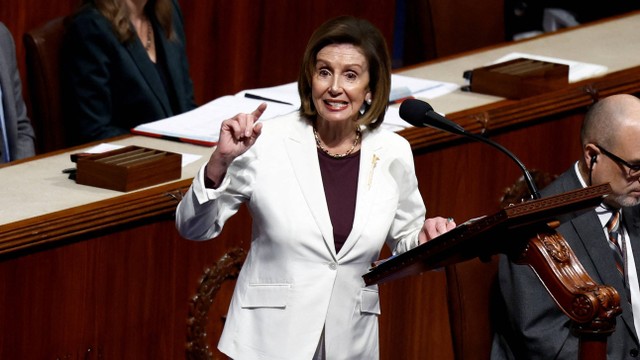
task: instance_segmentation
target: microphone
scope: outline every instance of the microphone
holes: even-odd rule
[[[533,179],[530,173],[519,159],[512,153],[501,145],[483,136],[468,132],[463,127],[458,124],[435,112],[429,104],[423,101],[416,99],[408,99],[402,102],[399,111],[401,118],[416,127],[430,127],[447,132],[468,137],[472,139],[485,143],[494,147],[501,151],[511,158],[520,168],[522,172],[530,193],[533,199],[539,199],[540,195]]]

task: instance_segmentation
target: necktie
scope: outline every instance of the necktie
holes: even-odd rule
[[[624,281],[625,277],[625,271],[624,254],[619,242],[620,234],[619,230],[620,220],[620,211],[615,211],[610,219],[606,225],[608,233],[609,241],[609,245],[612,251],[613,256],[616,263],[617,268],[621,275]],[[626,280],[625,283],[626,286]]]

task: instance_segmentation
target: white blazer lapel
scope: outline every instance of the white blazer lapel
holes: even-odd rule
[[[379,144],[375,143],[369,136],[370,132],[364,131],[361,148],[361,153],[358,184],[356,208],[352,230],[339,254],[338,258],[344,257],[360,238],[371,215],[372,203],[375,198],[374,184],[376,177],[380,173],[379,162],[381,157]]]
[[[295,175],[298,183],[309,208],[322,234],[327,247],[331,252],[332,257],[335,258],[335,248],[333,234],[333,230],[326,201],[315,142],[310,125],[302,123],[301,119],[302,126],[296,128],[285,141],[286,148]]]

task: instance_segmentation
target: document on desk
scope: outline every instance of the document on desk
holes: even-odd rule
[[[455,91],[459,88],[459,84],[431,80],[405,76],[404,75],[392,74],[391,81],[391,90],[389,102],[393,104],[401,102],[404,99],[410,97],[416,97],[428,99],[432,99]]]
[[[450,93],[459,89],[460,84],[444,82],[393,74],[392,77],[392,88],[390,98],[390,104],[385,115],[384,121],[381,126],[388,130],[396,132],[412,126],[401,118],[399,114],[399,104],[407,98],[415,98],[427,101]]]
[[[412,126],[401,118],[399,112],[399,107],[395,106],[389,106],[386,112],[383,123],[381,125],[382,128],[395,132],[399,131]]]
[[[515,52],[514,53],[510,53],[493,62],[493,64],[501,63],[519,58],[524,58],[560,64],[564,64],[569,66],[569,83],[577,82],[586,79],[607,74],[608,69],[606,66],[558,58]]]
[[[266,101],[237,96],[227,95],[213,100],[191,111],[164,119],[139,125],[132,129],[132,133],[141,135],[164,138],[207,146],[214,146],[217,142],[222,121],[232,117],[239,113],[249,113],[255,110],[258,105]],[[297,110],[296,106],[267,101],[268,105],[260,120],[266,120],[293,112]]]

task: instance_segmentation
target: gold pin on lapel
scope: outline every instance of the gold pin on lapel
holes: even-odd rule
[[[369,176],[368,181],[368,189],[372,188],[371,187],[372,180],[374,171],[378,161],[380,159],[375,153],[372,158],[372,165]]]

